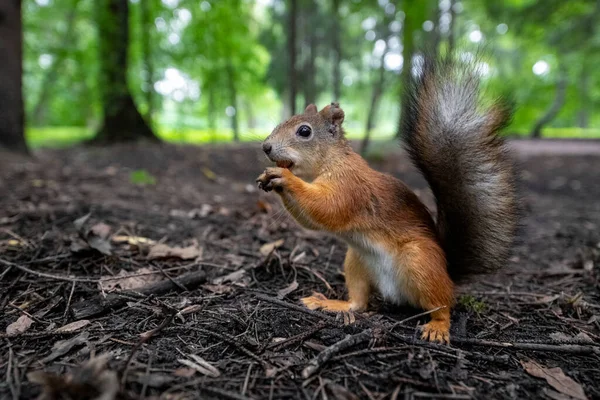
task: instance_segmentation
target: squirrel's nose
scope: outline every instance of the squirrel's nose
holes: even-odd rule
[[[265,153],[265,154],[269,155],[271,153],[272,149],[272,145],[269,143],[263,143],[262,148]]]

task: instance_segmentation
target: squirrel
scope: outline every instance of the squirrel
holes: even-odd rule
[[[430,312],[431,321],[420,327],[423,340],[450,344],[451,309],[455,303],[455,286],[478,274],[496,271],[506,263],[517,227],[517,200],[512,162],[505,144],[498,133],[511,119],[511,108],[500,99],[486,105],[480,103],[479,79],[475,66],[448,59],[426,59],[406,87],[401,138],[410,158],[428,182],[437,203],[437,223],[417,196],[400,180],[370,168],[366,161],[352,149],[342,127],[344,112],[336,102],[319,111],[315,105],[309,104],[302,114],[294,116],[276,127],[262,144],[262,150],[277,166],[268,168],[257,179],[259,189],[276,192],[291,215],[306,228],[332,233],[349,245],[344,263],[345,282],[348,290],[348,301],[328,299],[319,292],[300,300],[310,309],[321,309],[336,312],[365,311],[372,291],[377,289],[385,300],[400,304],[407,303]]]

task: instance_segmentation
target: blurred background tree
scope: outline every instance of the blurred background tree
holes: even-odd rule
[[[490,95],[509,94],[519,107],[507,134],[540,137],[600,137],[600,116],[594,112],[600,101],[599,73],[595,65],[600,59],[600,0],[433,0],[411,1],[387,0],[24,0],[2,1],[0,24],[0,51],[7,62],[0,66],[2,77],[19,76],[20,30],[18,12],[20,2],[23,41],[22,74],[25,128],[20,127],[18,78],[4,78],[0,86],[0,112],[5,123],[0,129],[0,144],[24,151],[23,132],[29,146],[64,145],[94,138],[103,143],[142,138],[198,143],[235,140],[259,140],[283,119],[314,101],[320,107],[338,100],[346,112],[346,130],[351,138],[362,139],[365,150],[371,140],[390,139],[399,134],[403,88],[409,75],[417,73],[424,48],[442,53],[454,50],[467,62],[483,54],[477,68]]]

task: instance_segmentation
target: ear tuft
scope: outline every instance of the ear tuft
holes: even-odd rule
[[[331,123],[331,127],[330,131],[335,134],[341,132],[341,126],[343,122],[345,116],[344,111],[340,107],[338,102],[332,102],[331,104],[323,108],[320,113],[322,117]]]
[[[317,114],[318,110],[315,104],[309,104],[305,109],[304,114],[308,115],[312,115]]]

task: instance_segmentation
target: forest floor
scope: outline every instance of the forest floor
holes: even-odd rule
[[[257,192],[253,181],[266,164],[257,144],[193,147],[145,145],[41,151],[30,160],[0,156],[0,398],[28,398],[59,393],[65,398],[93,398],[97,393],[120,398],[317,399],[516,398],[580,399],[600,397],[600,142],[542,142],[514,141],[524,206],[521,235],[506,269],[459,290],[459,304],[453,314],[452,346],[435,345],[418,340],[415,328],[428,317],[411,318],[422,310],[393,306],[374,299],[368,313],[337,315],[303,309],[297,300],[316,291],[337,299],[345,296],[341,266],[346,245],[332,237],[299,228],[282,210],[275,195]],[[375,168],[397,175],[415,189],[428,205],[433,203],[425,184],[401,151],[372,156]]]

